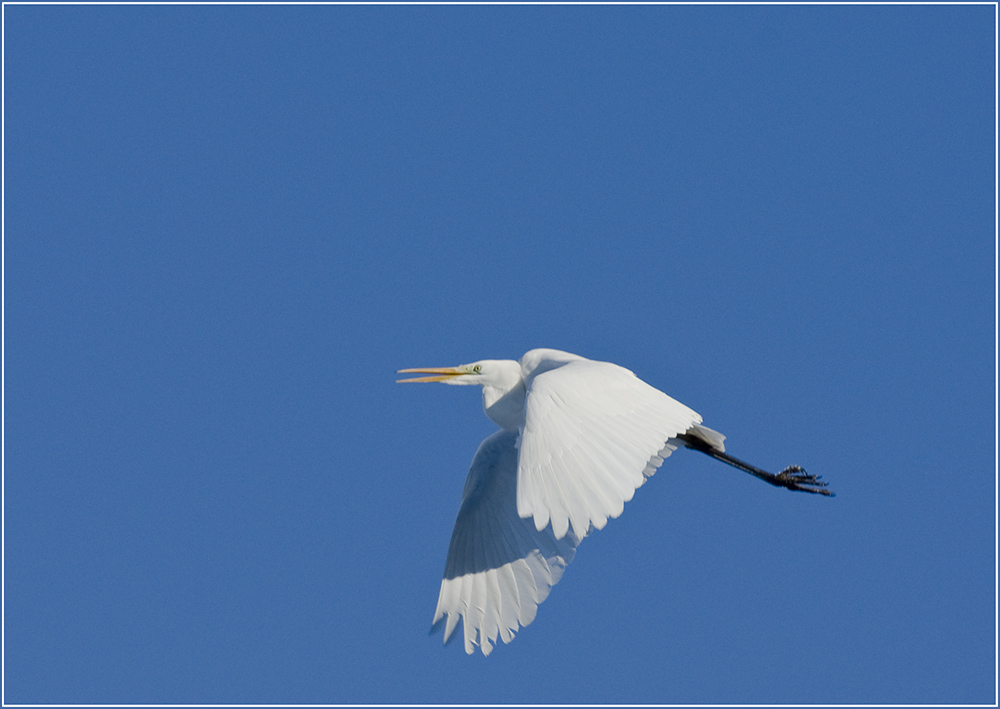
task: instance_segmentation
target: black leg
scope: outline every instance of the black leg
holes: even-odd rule
[[[809,475],[801,466],[789,466],[777,474],[772,474],[757,468],[716,449],[700,438],[686,434],[676,437],[689,448],[696,450],[748,473],[773,485],[793,490],[834,497],[834,493],[826,489],[827,482],[820,482],[820,476]]]

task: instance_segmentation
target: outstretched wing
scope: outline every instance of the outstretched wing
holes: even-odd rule
[[[517,513],[523,517],[533,517],[535,529],[543,529],[550,523],[557,539],[566,534],[571,523],[574,535],[584,536],[591,526],[601,530],[608,520],[621,514],[624,504],[679,444],[668,440],[702,421],[699,414],[637,378],[631,371],[610,363],[580,359],[567,362],[541,362],[534,377],[529,373],[524,426],[521,432],[517,488]]]
[[[465,651],[470,655],[478,643],[484,655],[489,655],[498,637],[508,644],[520,626],[527,626],[534,619],[538,604],[543,602],[572,559],[580,539],[571,533],[557,539],[550,527],[539,531],[533,522],[518,515],[516,500],[517,466],[516,432],[499,431],[483,441],[474,457],[463,494],[463,498],[451,540],[432,631],[444,626],[444,641],[448,643],[461,617],[463,622]]]

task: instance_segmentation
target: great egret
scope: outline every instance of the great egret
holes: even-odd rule
[[[678,446],[703,452],[771,484],[795,490],[831,496],[824,483],[795,465],[773,475],[725,454],[722,434],[701,426],[701,415],[642,381],[624,367],[552,349],[533,349],[518,360],[483,360],[455,367],[402,369],[398,372],[433,375],[399,380],[403,383],[426,382],[483,386],[483,410],[502,429],[483,440],[471,464],[450,545],[432,630],[444,623],[444,643],[448,642],[462,618],[466,653],[473,654],[475,644],[488,656],[498,637],[508,644],[520,627],[532,623],[537,609],[573,558],[578,544],[593,529],[599,530],[622,513],[624,504]]]

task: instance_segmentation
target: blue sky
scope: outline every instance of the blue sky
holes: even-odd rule
[[[655,702],[660,703],[993,703],[995,695],[995,417],[994,6],[15,6],[4,6],[4,552],[5,701],[17,703]],[[605,529],[589,537],[531,626],[486,659],[427,635],[465,475],[478,443],[493,431],[472,388],[394,385],[396,369],[512,357],[543,345],[617,363],[701,413],[737,456],[773,471],[795,462],[831,481],[833,500],[775,489],[692,451],[677,452]]]

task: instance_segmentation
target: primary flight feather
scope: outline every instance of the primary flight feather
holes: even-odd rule
[[[831,495],[824,484],[795,465],[774,476],[725,454],[722,435],[701,425],[701,415],[636,377],[631,371],[611,363],[594,361],[554,349],[533,349],[518,360],[484,360],[456,367],[403,369],[398,372],[431,375],[399,381],[483,386],[484,413],[502,429],[481,443],[470,468],[449,549],[433,626],[444,625],[444,639],[447,643],[462,619],[466,653],[473,653],[476,645],[488,656],[498,638],[509,644],[520,627],[527,626],[572,559],[579,542],[593,529],[602,529],[610,518],[618,517],[639,486],[680,446],[698,450],[771,483],[788,489]]]

